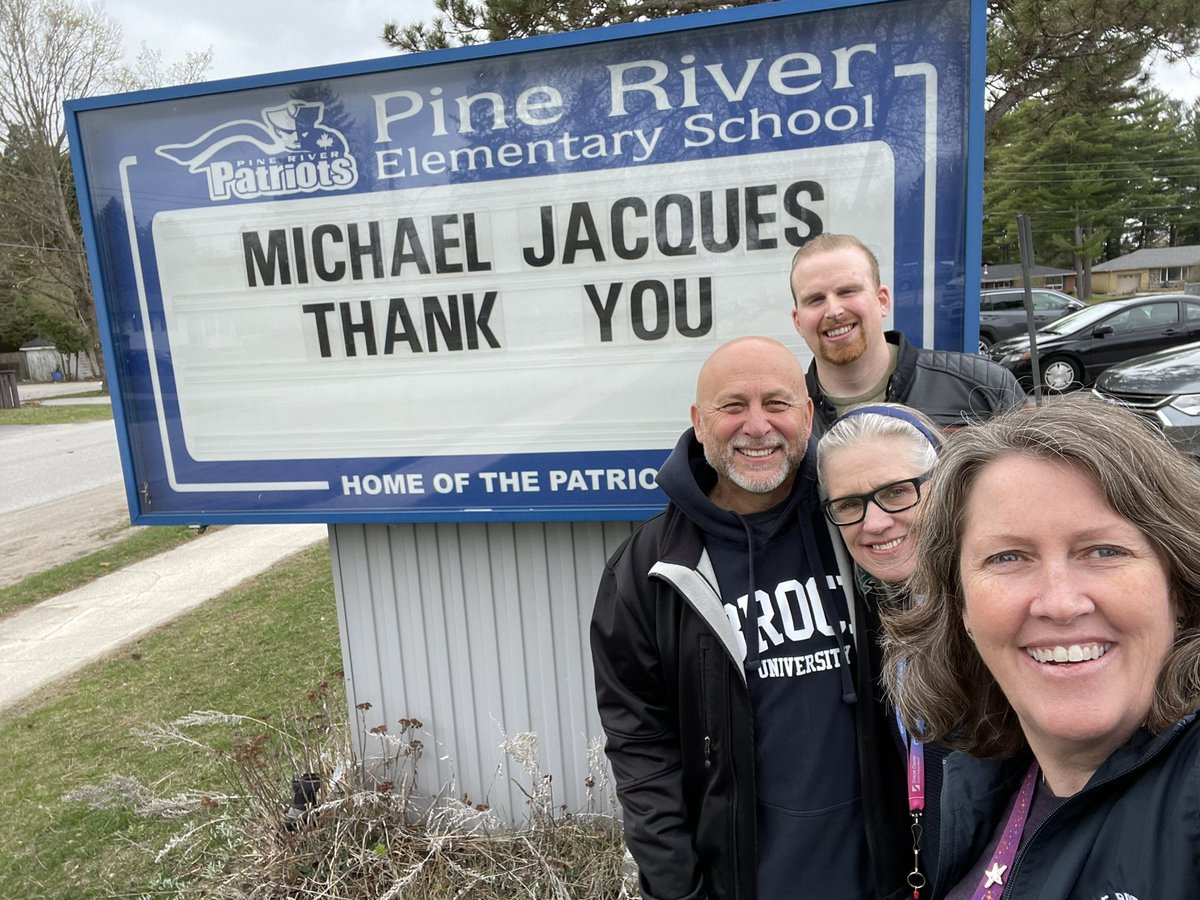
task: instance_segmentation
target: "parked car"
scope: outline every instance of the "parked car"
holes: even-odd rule
[[[1200,339],[1200,298],[1182,294],[1167,294],[1132,298],[1101,303],[1070,314],[1039,330],[1036,341],[1041,381],[1047,391],[1062,392],[1093,383],[1099,374],[1113,365],[1135,357]],[[1027,335],[996,343],[989,350],[990,357],[1014,373],[1027,389],[1032,387],[1031,341]]]
[[[1093,393],[1102,399],[1119,403],[1148,418],[1182,451],[1194,457],[1200,457],[1200,341],[1136,358],[1109,368],[1098,377]]]
[[[990,346],[998,341],[1027,334],[1028,328],[1025,310],[1023,289],[989,289],[980,292],[979,352],[983,355]],[[1039,329],[1072,312],[1086,308],[1086,303],[1059,291],[1047,288],[1031,288],[1035,326]]]

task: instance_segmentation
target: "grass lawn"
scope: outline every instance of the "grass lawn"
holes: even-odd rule
[[[126,811],[93,811],[83,804],[62,802],[64,794],[118,775],[133,777],[162,797],[193,790],[226,790],[218,758],[175,747],[154,751],[142,744],[129,730],[168,721],[197,710],[218,710],[277,722],[300,707],[311,690],[327,681],[329,702],[344,719],[339,637],[328,548],[320,544],[280,564],[265,574],[209,602],[114,655],[0,713],[0,804],[6,813],[0,821],[0,896],[36,900],[80,900],[103,897],[175,896],[164,881],[166,865],[155,863],[155,855],[182,826],[177,821],[143,818]],[[265,773],[265,777],[278,777],[281,808],[290,798],[290,772]]]
[[[16,409],[0,409],[0,425],[26,425],[67,424],[111,420],[113,416],[112,407],[106,404],[80,404],[45,406],[31,401]]]

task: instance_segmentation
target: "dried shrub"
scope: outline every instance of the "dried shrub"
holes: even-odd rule
[[[525,733],[504,740],[500,747],[530,781],[517,784],[528,800],[526,820],[514,828],[487,805],[463,796],[421,796],[416,777],[424,745],[421,721],[409,718],[358,730],[364,745],[352,748],[348,722],[333,722],[323,701],[324,685],[310,696],[316,710],[281,717],[280,723],[207,710],[135,732],[149,746],[177,745],[216,756],[223,783],[217,791],[194,791],[163,799],[134,779],[113,775],[106,784],[78,790],[63,799],[105,809],[126,808],[148,816],[180,818],[183,826],[155,856],[163,870],[153,887],[153,896],[232,898],[327,898],[331,900],[395,900],[399,898],[471,898],[477,900],[509,900],[516,897],[601,900],[638,897],[635,878],[614,812],[569,812],[553,803],[552,777],[541,769],[536,735]],[[608,773],[597,741],[589,752],[588,794],[603,796]],[[362,727],[371,704],[361,704],[356,711]]]

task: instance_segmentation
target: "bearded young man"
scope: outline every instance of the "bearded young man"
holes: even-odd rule
[[[878,900],[911,894],[904,881],[912,856],[901,760],[893,748],[873,675],[875,658],[866,630],[874,624],[856,603],[848,561],[819,508],[809,400],[802,367],[792,350],[773,340],[748,336],[720,346],[701,368],[689,428],[659,472],[658,483],[671,502],[663,513],[641,526],[609,561],[598,590],[591,632],[598,704],[624,818],[626,842],[638,865],[645,900],[790,900],[801,897]]]
[[[861,403],[897,402],[923,411],[942,427],[958,428],[1026,402],[1025,394],[1011,372],[978,355],[916,348],[899,331],[883,331],[883,321],[891,309],[890,290],[881,284],[877,258],[863,243],[851,235],[823,234],[810,239],[794,254],[790,277],[794,306],[792,312],[793,324],[815,357],[807,374],[807,386],[814,403],[814,429],[821,435],[839,414]]]

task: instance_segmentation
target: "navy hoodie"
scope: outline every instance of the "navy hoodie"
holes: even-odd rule
[[[855,731],[854,654],[847,606],[828,531],[819,508],[815,466],[815,443],[811,440],[788,500],[765,512],[745,517],[713,505],[706,496],[716,482],[716,473],[704,459],[702,448],[689,429],[661,469],[657,481],[672,502],[706,533],[705,546],[715,570],[726,613],[740,637],[754,717],[759,900],[813,896],[837,900],[856,900],[872,895]]]

